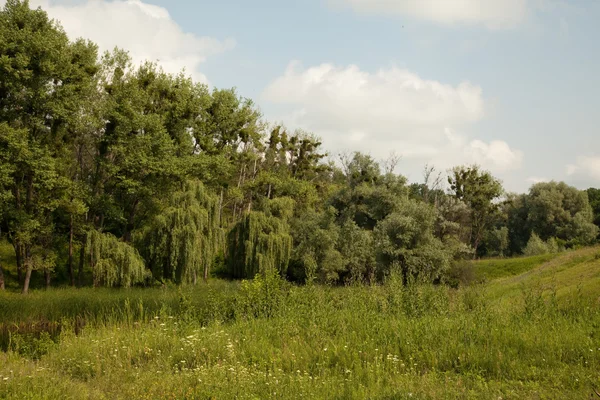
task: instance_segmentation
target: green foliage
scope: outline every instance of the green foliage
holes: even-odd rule
[[[93,230],[87,233],[88,240],[87,247],[89,250],[89,260],[93,273],[95,286],[103,285],[109,287],[119,286],[127,288],[134,284],[143,282],[147,275],[147,271],[143,260],[135,248],[124,242],[119,240],[114,235]]]
[[[140,235],[137,241],[137,245],[153,273],[159,279],[167,279],[176,282],[196,282],[198,275],[202,275],[206,281],[217,254],[224,247],[224,232],[220,225],[219,216],[220,210],[218,197],[212,194],[199,182],[188,182],[184,190],[173,194],[167,207],[151,221]]]
[[[22,356],[34,360],[38,360],[56,346],[56,344],[49,333],[44,331],[38,335],[32,334],[15,334],[11,336],[9,346],[10,351],[17,353]]]
[[[557,246],[555,245],[555,241],[544,242],[535,232],[533,232],[528,242],[526,247],[524,248],[523,253],[526,256],[533,256],[547,254],[557,251]]]
[[[509,247],[509,232],[508,227],[504,226],[502,227],[493,229],[488,231],[485,240],[486,249],[489,256],[505,256]]]
[[[481,171],[478,166],[462,166],[453,168],[451,175],[448,178],[450,189],[456,199],[463,201],[470,209],[470,243],[476,254],[482,241],[484,238],[485,232],[498,208],[496,201],[501,195],[503,190],[500,182],[487,171]]]
[[[503,195],[501,182],[477,166],[458,166],[449,173],[450,193],[444,193],[441,175],[426,165],[422,183],[409,183],[405,177],[395,172],[399,158],[392,156],[381,165],[373,157],[359,152],[340,156],[338,165],[328,160],[320,139],[311,132],[292,131],[264,120],[257,106],[231,89],[211,89],[182,73],[170,74],[151,61],[135,65],[126,51],[116,49],[99,57],[96,45],[83,39],[70,41],[61,26],[40,9],[32,10],[27,1],[10,0],[0,12],[0,235],[13,247],[14,265],[2,265],[0,281],[11,290],[55,284],[85,285],[92,271],[95,285],[129,286],[144,280],[146,268],[162,284],[196,282],[200,274],[206,281],[212,272],[234,278],[249,278],[272,271],[295,282],[345,285],[381,283],[396,268],[406,283],[414,279],[430,282],[462,281],[463,271],[448,272],[450,266],[472,257],[520,255],[535,230],[551,252],[593,244],[600,230],[593,224],[598,192],[590,188],[586,194],[563,183],[535,184],[527,195]]]
[[[317,279],[323,281],[332,282],[337,280],[343,268],[341,264],[341,257],[335,248],[339,237],[339,229],[334,223],[335,215],[334,210],[330,208],[323,213],[319,213],[312,210],[300,213],[298,217],[292,218],[290,232],[293,237],[293,248],[288,271],[288,277],[293,281],[310,283]]]
[[[284,198],[268,201],[266,211],[251,211],[231,230],[228,236],[228,257],[227,261],[231,276],[238,278],[246,278],[253,277],[257,274],[272,271],[276,271],[283,276],[287,275],[287,270],[292,250],[292,238],[289,233],[288,218],[293,214],[293,200]]]
[[[468,262],[453,262],[445,277],[445,282],[451,287],[456,288],[470,285],[476,282],[477,276],[474,265]]]
[[[528,213],[528,226],[539,235],[542,240],[547,240],[553,237],[566,241],[570,246],[592,244],[598,234],[598,228],[593,223],[593,212],[588,200],[587,194],[562,182],[549,182],[532,185],[526,201]]]
[[[589,202],[594,214],[594,221],[593,221],[596,226],[600,227],[600,189],[594,188],[590,188],[586,190],[588,197]]]
[[[376,226],[374,233],[374,240],[376,244],[378,257],[381,264],[380,274],[384,275],[392,271],[395,266],[399,268],[405,283],[414,278],[431,282],[441,278],[449,267],[453,255],[447,250],[442,241],[435,237],[432,232],[436,217],[436,212],[432,207],[424,203],[408,200],[400,210],[390,215]]]
[[[261,274],[257,274],[252,280],[243,280],[241,284],[240,291],[236,299],[236,318],[259,318],[263,317],[267,318],[274,317],[280,310],[284,300],[284,282],[276,270],[269,270]]]
[[[342,258],[345,281],[348,283],[375,282],[377,266],[375,245],[372,232],[367,230],[360,229],[354,221],[348,220],[341,226],[338,241],[337,248]]]

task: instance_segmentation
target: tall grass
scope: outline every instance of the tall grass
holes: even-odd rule
[[[62,330],[55,339],[42,334],[32,339],[17,334],[5,353],[0,353],[0,398],[198,398],[381,399],[426,398],[586,398],[600,383],[600,312],[593,300],[577,294],[560,298],[543,288],[523,287],[519,299],[499,306],[487,295],[485,285],[456,289],[416,285],[404,288],[396,278],[382,286],[333,288],[316,286],[295,287],[274,279],[261,279],[239,285],[220,281],[193,290],[107,291],[51,291],[26,298],[3,296],[2,321],[19,321],[21,314],[32,321],[41,316],[50,321],[61,321]],[[76,333],[76,317],[86,317],[86,325]]]

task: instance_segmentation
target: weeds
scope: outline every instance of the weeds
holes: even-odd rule
[[[89,290],[36,293],[21,302],[25,311],[23,318],[31,321],[36,315],[51,316],[57,327],[56,336],[17,334],[5,353],[0,353],[0,397],[5,398],[284,398],[294,399],[431,398],[583,398],[591,393],[591,382],[600,382],[600,312],[582,292],[558,297],[555,286],[522,286],[520,301],[498,302],[488,295],[486,285],[469,286],[456,290],[441,286],[413,284],[404,286],[399,277],[390,276],[384,286],[335,288],[315,285],[297,288],[268,275],[241,284],[217,282],[192,288],[119,292]],[[3,299],[10,309],[0,311],[5,315],[19,317],[11,296]],[[44,298],[47,311],[34,313],[28,302],[39,304]]]

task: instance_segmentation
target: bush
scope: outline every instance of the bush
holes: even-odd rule
[[[561,245],[556,238],[550,238],[546,243],[533,231],[529,240],[523,252],[524,255],[529,256],[544,255],[542,254],[556,253],[562,250]]]
[[[284,286],[286,283],[274,269],[257,274],[253,280],[246,280],[242,282],[240,291],[236,297],[236,317],[243,318],[273,317],[278,311],[283,302]]]
[[[12,351],[24,357],[35,360],[39,360],[43,355],[47,354],[52,347],[56,344],[48,332],[41,332],[38,334],[31,333],[27,334],[16,334],[12,335],[9,348]]]
[[[473,284],[477,280],[476,276],[475,269],[472,263],[464,261],[460,262],[454,262],[448,272],[446,276],[445,280],[448,285],[453,288],[457,288],[461,286],[465,286]]]

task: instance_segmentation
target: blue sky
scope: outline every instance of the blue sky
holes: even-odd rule
[[[363,0],[247,1],[131,0],[127,1],[81,0],[31,0],[60,21],[71,36],[87,36],[107,49],[116,45],[131,50],[134,59],[159,59],[168,71],[184,67],[195,78],[221,88],[236,87],[242,96],[253,98],[269,121],[282,122],[290,129],[304,129],[322,137],[325,148],[331,152],[361,150],[383,160],[392,150],[402,158],[396,170],[414,181],[420,181],[422,168],[427,163],[443,171],[456,164],[478,163],[502,179],[507,190],[524,192],[534,181],[560,179],[581,188],[600,187],[600,74],[600,0]]]

